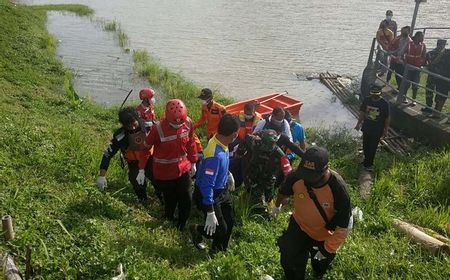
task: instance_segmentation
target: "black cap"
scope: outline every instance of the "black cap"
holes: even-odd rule
[[[212,98],[213,94],[211,90],[208,88],[204,88],[201,90],[201,94],[197,97],[203,100],[206,100]]]
[[[326,149],[319,147],[312,147],[307,149],[302,157],[301,161],[298,168],[299,173],[305,181],[311,182],[315,182],[319,180],[324,174],[328,169],[328,153]]]
[[[386,15],[393,15],[393,11],[391,10],[387,10],[386,13]]]

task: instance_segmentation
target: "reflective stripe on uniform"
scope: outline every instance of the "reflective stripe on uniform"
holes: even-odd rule
[[[187,154],[185,154],[181,157],[170,159],[162,159],[154,157],[153,156],[153,161],[157,163],[164,164],[169,164],[176,163],[186,158],[187,156]]]
[[[157,131],[161,142],[167,142],[171,141],[176,140],[179,135],[179,138],[188,137],[189,135],[190,126],[186,123],[187,127],[187,131],[185,131],[181,133],[178,135],[164,136],[164,133],[161,126],[160,122],[157,122],[156,125]]]

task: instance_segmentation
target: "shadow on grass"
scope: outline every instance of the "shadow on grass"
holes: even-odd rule
[[[117,240],[117,247],[125,249],[131,247],[142,253],[143,257],[151,259],[163,259],[169,262],[171,267],[178,268],[186,268],[205,261],[209,259],[209,254],[205,251],[198,251],[191,242],[188,232],[180,233],[174,228],[168,228],[170,227],[167,222],[162,224],[160,221],[159,225],[164,224],[161,228],[161,234],[153,232],[147,236],[140,236],[132,238],[128,238],[124,236],[120,236]]]

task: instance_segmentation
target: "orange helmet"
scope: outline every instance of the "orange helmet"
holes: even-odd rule
[[[185,105],[181,100],[177,99],[172,99],[167,102],[166,107],[165,116],[167,120],[171,123],[175,124],[179,124],[185,122],[187,118],[187,109]]]
[[[150,99],[155,95],[155,93],[153,89],[151,88],[144,88],[139,92],[139,96],[141,100]]]

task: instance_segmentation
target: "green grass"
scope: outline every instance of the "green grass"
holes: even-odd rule
[[[114,37],[117,41],[122,50],[128,53],[129,52],[129,48],[127,48],[129,40],[128,37],[122,29],[120,25],[117,21],[113,20],[115,21],[102,21],[103,27],[104,30],[110,32],[114,33]]]
[[[46,15],[44,9],[12,5],[8,0],[0,0],[0,140],[0,214],[12,214],[17,238],[10,242],[0,241],[0,250],[12,253],[21,271],[24,272],[26,247],[31,244],[33,252],[34,279],[111,279],[118,264],[123,263],[128,279],[257,279],[260,274],[269,273],[277,280],[282,278],[278,252],[275,241],[287,224],[289,206],[277,219],[266,221],[250,215],[244,199],[236,194],[237,222],[229,252],[211,257],[194,249],[187,234],[175,231],[172,225],[160,220],[161,210],[156,202],[147,207],[137,205],[125,172],[121,170],[117,159],[113,160],[108,173],[108,189],[101,193],[95,186],[101,155],[117,123],[117,107],[106,109],[89,101],[80,102],[71,86],[71,78],[55,55],[55,41],[45,30]],[[371,198],[364,203],[357,196],[357,144],[343,129],[334,132],[309,130],[309,139],[327,147],[331,154],[331,166],[342,174],[348,183],[353,203],[363,209],[365,219],[362,223],[356,224],[352,234],[341,249],[328,279],[450,279],[450,264],[448,258],[430,256],[391,228],[391,218],[398,217],[448,235],[449,201],[449,181],[450,151],[446,149],[434,151],[419,150],[409,157],[401,158],[382,152],[377,155],[377,177]],[[135,52],[136,68],[169,98],[182,98],[188,105],[190,114],[195,121],[200,113],[200,105],[196,97],[200,88],[191,82],[161,66],[144,52]],[[192,221],[201,221],[201,215],[194,210]],[[231,100],[218,96],[219,100],[225,103]],[[160,115],[163,106],[159,105],[157,111]]]

